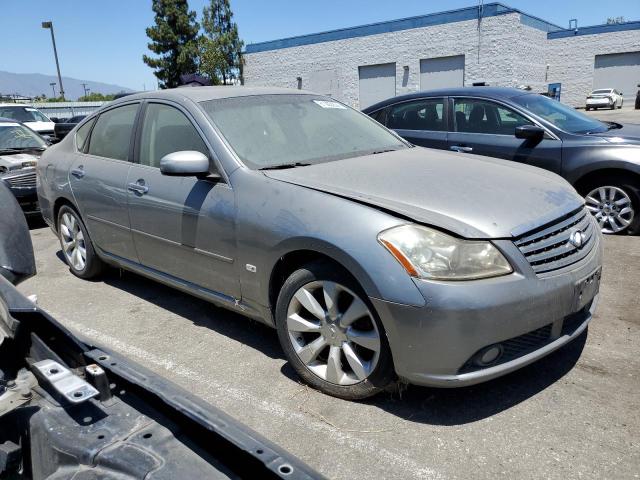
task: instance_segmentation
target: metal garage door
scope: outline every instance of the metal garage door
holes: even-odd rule
[[[420,88],[423,90],[438,88],[444,88],[463,87],[464,81],[465,55],[434,58],[420,60]]]
[[[634,101],[637,87],[640,82],[640,52],[599,55],[595,57],[594,79],[593,88],[613,88],[617,89],[623,93],[625,101],[630,103]]]
[[[337,71],[334,69],[329,70],[324,70],[311,72],[309,78],[309,89],[315,93],[336,97],[340,94],[339,84]]]
[[[383,64],[364,66],[359,66],[359,105],[361,109],[396,95],[396,63]]]

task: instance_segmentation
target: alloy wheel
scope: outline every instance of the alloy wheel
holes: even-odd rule
[[[287,329],[289,338],[296,354],[308,369],[323,380],[334,384],[346,386],[361,382],[369,377],[377,365],[381,349],[380,334],[375,321],[368,307],[357,294],[339,283],[328,281],[313,281],[299,288],[290,300],[287,311]]]
[[[67,262],[74,270],[81,271],[86,267],[86,247],[84,235],[77,219],[71,214],[66,212],[61,216],[60,229],[63,252]]]
[[[587,208],[596,218],[603,233],[617,233],[626,229],[633,221],[635,214],[632,201],[628,194],[620,188],[613,186],[603,186],[592,190],[585,198]]]

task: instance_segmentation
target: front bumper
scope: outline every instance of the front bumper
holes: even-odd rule
[[[579,262],[550,274],[536,275],[511,241],[495,242],[514,264],[514,273],[506,276],[483,280],[463,282],[440,282],[415,280],[426,301],[426,306],[418,308],[371,298],[387,333],[397,375],[403,380],[413,384],[442,387],[457,387],[475,384],[501,376],[529,364],[568,343],[583,332],[591,320],[598,301],[597,296],[588,299],[584,308],[576,308],[576,284],[601,269],[602,245],[599,234],[597,241],[589,254]],[[479,366],[473,362],[480,351],[497,343],[504,353],[495,363]]]

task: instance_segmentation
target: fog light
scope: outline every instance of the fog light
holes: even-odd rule
[[[475,362],[481,366],[487,366],[497,361],[503,353],[503,349],[501,345],[497,344],[485,348],[479,352],[476,356]]]

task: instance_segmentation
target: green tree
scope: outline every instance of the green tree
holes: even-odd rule
[[[155,14],[155,25],[146,29],[147,36],[152,40],[148,45],[149,50],[154,53],[157,57],[143,56],[143,61],[154,70],[154,74],[158,79],[160,88],[170,88],[177,87],[180,83],[180,75],[197,72],[198,51],[197,38],[199,29],[195,12],[189,11],[187,0],[153,0],[152,7]]]
[[[114,99],[115,95],[111,94],[107,95],[97,92],[93,92],[89,94],[78,98],[78,101],[90,102],[91,101],[95,102],[98,101],[110,101]]]
[[[214,84],[230,84],[237,80],[242,81],[243,67],[242,49],[244,44],[239,38],[237,24],[234,22],[229,0],[210,0],[210,5],[203,9],[202,23],[204,34],[199,38],[200,72],[208,76]]]

